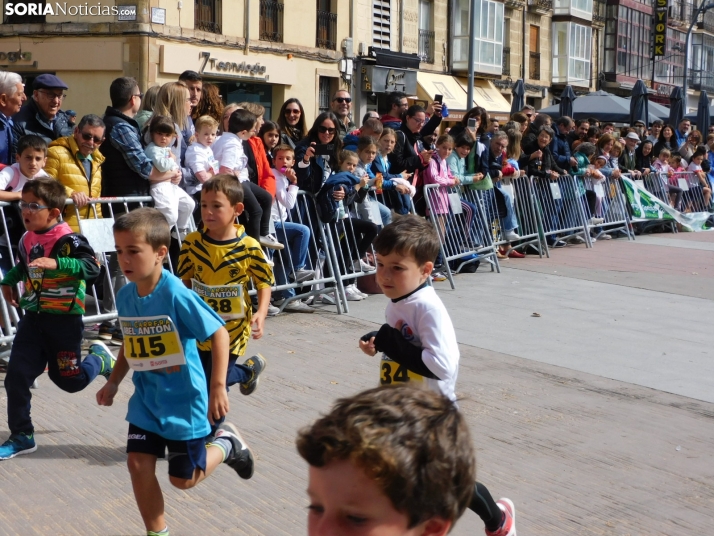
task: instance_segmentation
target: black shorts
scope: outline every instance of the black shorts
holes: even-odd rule
[[[204,438],[183,441],[166,439],[159,435],[145,430],[133,424],[129,424],[127,443],[127,453],[135,452],[153,455],[163,459],[168,448],[168,472],[170,476],[188,480],[192,479],[196,468],[206,471],[206,443]]]

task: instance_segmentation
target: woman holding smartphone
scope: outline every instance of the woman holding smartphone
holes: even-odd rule
[[[298,143],[295,148],[296,173],[300,189],[316,194],[330,175],[338,170],[338,156],[343,144],[337,135],[337,117],[331,112],[323,112],[316,119],[305,138]]]

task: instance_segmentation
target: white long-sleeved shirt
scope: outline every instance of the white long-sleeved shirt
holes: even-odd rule
[[[213,145],[212,149],[214,157],[219,163],[220,167],[225,167],[233,170],[240,182],[245,182],[249,180],[247,165],[248,165],[248,159],[244,152],[242,140],[236,134],[228,132],[224,132],[216,141]]]
[[[291,210],[295,205],[299,189],[298,184],[291,184],[285,175],[278,170],[274,168],[272,170],[275,177],[276,195],[272,202],[271,213],[271,219],[274,221],[286,221],[288,217],[288,210]]]
[[[163,173],[169,171],[177,169],[179,168],[177,161],[172,158],[172,149],[169,147],[159,147],[152,142],[148,144],[145,150],[146,156],[151,160],[152,164],[158,171]]]

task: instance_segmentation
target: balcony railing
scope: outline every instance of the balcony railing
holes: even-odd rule
[[[259,39],[264,41],[283,42],[283,5],[281,2],[272,0],[260,0],[260,35]]]
[[[336,50],[336,42],[337,38],[336,34],[337,20],[337,14],[327,11],[317,10],[317,26],[316,47],[325,49]]]
[[[419,29],[419,42],[418,55],[421,61],[422,62],[432,64],[434,63],[434,54],[435,32],[433,31]]]
[[[689,77],[689,86],[694,90],[704,90],[710,92],[714,91],[714,73],[702,71],[693,71]],[[681,75],[680,78],[681,81]]]
[[[502,63],[503,61],[502,70],[502,75],[507,76],[511,76],[510,67],[510,48],[504,47],[503,50]]]
[[[537,13],[543,14],[547,14],[553,10],[553,4],[552,0],[528,0],[528,5],[529,9]]]
[[[218,34],[222,34],[222,0],[196,0],[195,5],[195,29]]]
[[[531,80],[540,80],[541,78],[540,56],[541,56],[539,52],[530,52],[529,65],[529,74]]]

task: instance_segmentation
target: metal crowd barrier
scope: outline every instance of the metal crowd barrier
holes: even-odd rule
[[[584,194],[580,198],[583,205],[588,230],[599,230],[603,233],[619,231],[624,232],[629,240],[634,240],[627,204],[621,183],[618,179],[607,177],[603,179],[593,179],[589,177],[578,177],[577,182],[582,181],[581,185],[585,188]]]
[[[667,177],[668,184],[679,187],[682,191],[682,199],[680,212],[709,212],[711,209],[711,186],[707,178],[706,173],[700,171],[702,178],[699,177],[696,172],[687,171],[674,173]]]
[[[459,187],[449,187],[432,184],[424,186],[424,195],[428,209],[428,215],[437,232],[440,244],[441,261],[452,289],[456,288],[450,263],[454,261],[461,261],[456,271],[460,270],[464,265],[483,259],[490,262],[492,269],[500,273],[500,268],[490,226],[484,214],[482,203],[478,197],[474,198],[475,203],[462,198]]]
[[[285,247],[282,251],[268,250],[274,264],[273,270],[277,284],[272,288],[273,292],[292,290],[292,295],[284,298],[279,308],[281,313],[290,302],[324,294],[334,294],[338,313],[347,312],[346,297],[341,278],[337,277],[339,271],[335,270],[338,257],[336,253],[332,235],[326,232],[326,226],[317,218],[313,195],[304,191],[299,191],[294,209],[288,212],[288,219],[279,218],[282,225],[275,227],[275,223],[271,221],[271,231]],[[300,268],[298,259],[294,259],[290,247],[287,230],[284,225],[286,222],[306,226],[310,232],[307,260],[302,269],[312,270],[315,274],[312,279],[301,281],[290,281],[290,275]],[[331,284],[335,290],[329,290]],[[255,294],[253,289],[250,294]]]
[[[578,183],[571,175],[563,175],[556,178],[548,178],[532,177],[534,197],[540,208],[540,215],[546,247],[553,244],[548,244],[548,238],[553,242],[557,240],[568,241],[580,236],[588,248],[593,247],[588,229],[582,198],[585,194],[578,189]]]
[[[501,189],[511,198],[513,205],[512,209],[516,219],[517,226],[515,230],[521,239],[511,244],[514,250],[523,250],[529,246],[538,251],[539,257],[543,256],[544,250],[547,256],[549,252],[542,246],[538,215],[532,200],[533,196],[532,184],[530,178],[525,176],[512,179],[502,179]],[[503,221],[506,216],[507,206],[498,207],[496,188],[487,190],[475,190],[464,184],[462,188],[462,194],[465,200],[472,203],[481,205],[486,221],[486,229],[491,233],[494,246],[501,247],[509,243],[505,238]],[[507,196],[500,197],[505,205],[508,201]]]

